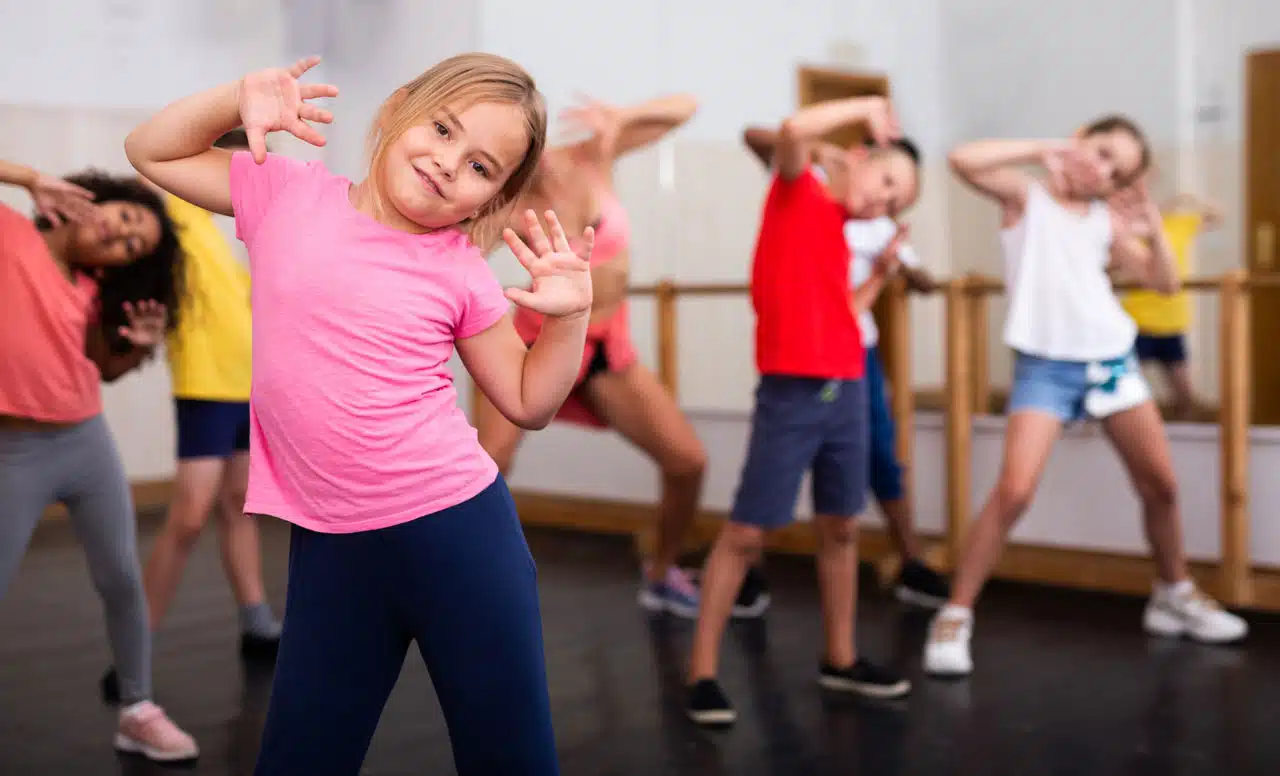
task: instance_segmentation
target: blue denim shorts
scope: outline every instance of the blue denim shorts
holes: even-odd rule
[[[1065,423],[1082,420],[1092,416],[1086,407],[1089,393],[1102,385],[1091,375],[1090,362],[1055,360],[1016,352],[1013,383],[1006,413],[1011,414],[1020,410],[1038,410],[1053,415]],[[1128,392],[1126,404],[1131,408],[1151,397],[1134,357],[1130,355],[1107,363],[1112,373],[1118,377],[1122,375]]]

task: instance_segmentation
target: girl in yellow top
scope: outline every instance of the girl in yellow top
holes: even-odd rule
[[[171,372],[176,413],[178,461],[173,495],[164,529],[156,538],[143,572],[151,629],[158,627],[173,598],[190,555],[212,510],[216,510],[222,562],[240,609],[241,655],[248,659],[274,659],[282,630],[265,598],[257,524],[243,512],[248,477],[249,409],[251,374],[251,320],[249,272],[233,253],[210,213],[166,193],[166,210],[175,224],[186,263],[186,293],[177,327],[168,336],[166,349]],[[220,148],[248,148],[242,129],[220,138]],[[114,701],[117,689],[113,670],[102,679],[105,700]]]
[[[1165,296],[1153,291],[1142,290],[1126,294],[1122,301],[1124,308],[1138,325],[1138,335],[1135,342],[1135,352],[1140,362],[1157,362],[1166,374],[1174,396],[1173,418],[1188,417],[1196,403],[1190,378],[1185,345],[1185,333],[1190,323],[1190,303],[1185,291]],[[1200,231],[1217,228],[1221,221],[1220,210],[1191,195],[1180,195],[1162,209],[1163,231],[1176,258],[1180,277],[1188,276],[1190,248]]]

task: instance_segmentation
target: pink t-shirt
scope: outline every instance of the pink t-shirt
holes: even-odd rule
[[[52,257],[44,239],[30,219],[0,203],[0,414],[49,423],[78,423],[102,413],[99,369],[86,354],[87,326],[96,319],[97,285],[82,274],[69,281]]]
[[[348,200],[351,181],[331,173],[319,162],[303,163],[273,154],[260,166],[244,151],[232,156],[230,181],[237,233],[248,249],[252,274],[253,338],[250,469],[246,511],[274,516],[318,532],[343,533],[377,529],[405,522],[463,503],[493,483],[498,471],[459,406],[449,362],[456,339],[473,336],[496,324],[509,308],[504,292],[481,253],[461,233],[450,230],[419,236],[392,229],[357,211]]]

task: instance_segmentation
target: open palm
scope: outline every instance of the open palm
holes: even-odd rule
[[[291,68],[272,68],[249,74],[241,81],[239,93],[239,112],[253,158],[260,163],[266,159],[266,135],[274,131],[285,131],[314,146],[325,146],[325,138],[307,122],[332,123],[332,115],[329,111],[311,104],[306,100],[323,97],[332,97],[338,94],[338,87],[327,84],[302,84],[297,79],[320,62],[319,56],[298,60]]]
[[[136,347],[154,347],[163,339],[167,318],[166,306],[153,300],[145,300],[134,304],[126,302],[124,308],[128,324],[119,328],[119,335]]]
[[[510,228],[503,231],[504,240],[533,279],[529,289],[511,288],[506,291],[508,299],[520,306],[548,316],[565,317],[589,311],[592,303],[592,287],[589,262],[594,242],[594,230],[588,225],[575,252],[553,210],[547,210],[545,215],[550,232],[550,239],[533,210],[527,210],[524,217],[531,246],[527,244]]]

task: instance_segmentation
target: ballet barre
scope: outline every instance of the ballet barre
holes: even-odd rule
[[[1267,600],[1259,600],[1255,588],[1255,570],[1250,558],[1249,463],[1250,384],[1249,307],[1253,289],[1280,288],[1280,277],[1250,275],[1241,269],[1218,276],[1190,278],[1182,283],[1183,291],[1219,294],[1219,366],[1221,403],[1218,414],[1221,482],[1220,505],[1221,558],[1207,582],[1227,605],[1280,609],[1280,580],[1268,580]],[[1005,291],[1001,280],[973,273],[939,282],[939,292],[944,298],[944,412],[946,473],[946,529],[934,554],[949,568],[957,558],[973,515],[970,479],[974,415],[990,412],[989,299]],[[630,295],[656,299],[657,372],[662,383],[678,398],[679,384],[677,372],[679,340],[677,304],[681,297],[747,296],[750,288],[744,284],[681,284],[665,277],[655,284],[631,287]],[[890,385],[911,386],[910,295],[905,283],[899,277],[882,293],[880,312],[884,320],[882,346]],[[898,429],[914,429],[915,397],[913,390],[893,390],[892,409]],[[898,433],[897,448],[911,494],[913,433]],[[1102,580],[1103,572],[1080,572],[1080,586],[1116,588]],[[1132,588],[1133,569],[1113,563],[1117,575],[1126,576],[1125,589]],[[1026,579],[1037,579],[1034,563],[1028,560],[1017,576]],[[1070,571],[1058,571],[1051,581],[1063,582],[1072,576]],[[1116,284],[1117,291],[1139,288],[1131,284]]]

